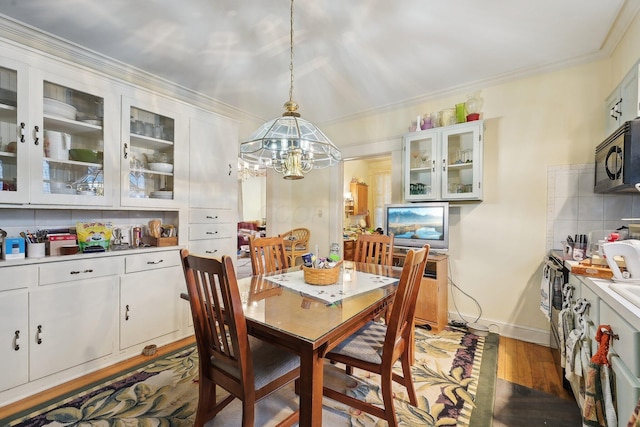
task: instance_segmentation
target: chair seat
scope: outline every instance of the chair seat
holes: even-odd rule
[[[255,390],[257,390],[263,387],[300,366],[300,360],[298,355],[291,353],[262,340],[249,335],[248,339],[253,362]],[[213,365],[226,372],[235,378],[239,378],[240,374],[237,369],[223,362],[216,362],[212,356],[211,361]]]
[[[336,347],[330,351],[326,357],[331,358],[331,355],[340,355],[349,357],[376,364],[382,364],[382,351],[388,326],[377,322],[370,321],[364,326]]]

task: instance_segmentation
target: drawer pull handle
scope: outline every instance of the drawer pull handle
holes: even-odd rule
[[[206,219],[218,219],[218,218],[217,214],[216,216],[212,216],[208,215],[207,214]]]
[[[36,340],[37,344],[41,344],[42,342],[42,325],[38,325],[37,327]]]
[[[130,316],[129,317],[130,313],[130,306],[128,305],[126,305],[125,310],[125,321],[128,321]]]
[[[159,264],[163,262],[163,259],[158,260],[160,261],[148,261],[147,264],[150,265],[154,265]]]
[[[75,275],[83,273],[92,273],[93,271],[93,269],[87,269],[83,271],[71,271],[70,274]]]
[[[218,231],[213,232],[209,231],[205,233],[208,235],[213,235],[218,234]]]
[[[14,334],[14,343],[13,347],[15,351],[18,351],[20,348],[19,342],[20,338],[20,331],[18,330],[16,330]]]
[[[218,252],[218,250],[216,249],[212,251],[210,250],[206,250],[205,253],[212,254]]]
[[[35,126],[34,129],[34,143],[35,145],[39,145],[39,134],[40,130],[39,126]]]

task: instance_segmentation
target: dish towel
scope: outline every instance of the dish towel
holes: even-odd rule
[[[591,360],[585,380],[585,398],[582,415],[583,419],[583,426],[588,427],[598,427],[617,426],[617,417],[612,396],[610,364],[609,365],[608,355],[610,344],[610,339],[614,336],[609,325],[599,325],[595,338],[599,345],[598,350]]]
[[[540,308],[541,310],[549,321],[551,320],[551,305],[550,307],[551,299],[550,295],[551,293],[550,270],[550,266],[545,263],[542,273],[541,284],[541,291],[540,289],[541,297]]]

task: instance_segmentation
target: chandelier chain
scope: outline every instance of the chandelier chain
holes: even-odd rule
[[[292,102],[293,95],[294,75],[293,67],[294,49],[294,31],[293,26],[294,22],[293,13],[293,8],[294,0],[291,0],[290,15],[290,63],[289,67],[290,71],[290,84],[289,97],[289,101]]]

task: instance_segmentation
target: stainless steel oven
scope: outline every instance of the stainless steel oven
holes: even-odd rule
[[[544,269],[545,279],[547,280],[549,288],[551,316],[550,323],[550,346],[554,356],[554,361],[561,367],[561,358],[560,346],[563,345],[560,341],[558,329],[559,316],[563,306],[564,290],[565,286],[572,286],[568,284],[569,278],[569,270],[564,264],[562,251],[550,251],[545,260]],[[565,377],[564,373],[564,369],[560,369],[561,372],[563,385],[565,389],[571,390],[570,384]]]

